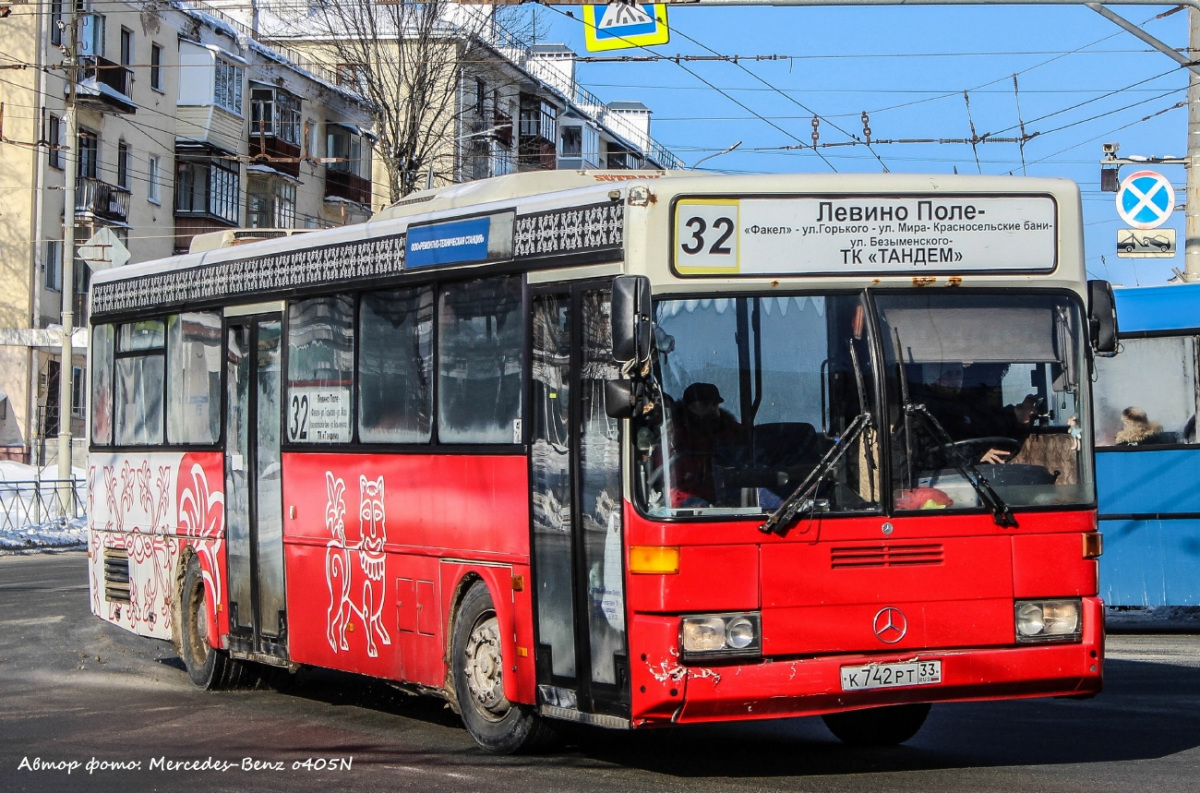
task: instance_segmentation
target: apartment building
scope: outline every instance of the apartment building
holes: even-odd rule
[[[321,63],[351,86],[364,79],[355,60],[364,54],[362,50],[333,43],[340,36],[367,39],[382,53],[364,68],[375,69],[380,64],[395,64],[401,73],[413,62],[438,62],[421,80],[394,79],[396,96],[383,97],[394,108],[409,102],[423,135],[387,141],[387,120],[376,119],[382,142],[393,148],[412,152],[413,172],[399,177],[389,171],[383,157],[377,158],[374,175],[377,208],[409,191],[530,170],[618,168],[682,168],[682,162],[650,136],[650,110],[638,102],[605,103],[575,81],[575,53],[563,44],[526,44],[502,25],[492,7],[443,3],[437,24],[418,23],[411,4],[356,5],[349,0],[332,0],[320,6],[295,0],[261,0],[250,13],[233,0],[211,0],[232,15],[239,15],[262,39],[295,52],[303,63]],[[437,96],[436,101],[415,101],[404,94],[419,90]]]
[[[58,409],[63,293],[73,298],[74,326],[86,326],[85,294],[90,266],[76,255],[72,283],[63,283],[63,247],[70,252],[102,230],[115,245],[99,249],[100,267],[109,256],[135,263],[186,251],[196,233],[247,228],[319,228],[366,220],[371,203],[372,122],[360,99],[329,76],[300,68],[286,55],[257,42],[232,20],[197,10],[197,5],[78,2],[75,14],[60,0],[49,0],[0,19],[0,67],[0,173],[0,457],[38,463],[54,461],[60,424],[68,415],[77,450],[84,448],[86,332],[75,333],[70,410]],[[73,87],[63,64],[73,48],[78,65]],[[74,189],[74,212],[65,212],[68,179]],[[70,136],[68,106],[74,109],[76,135]]]

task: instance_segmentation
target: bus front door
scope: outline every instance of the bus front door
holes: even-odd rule
[[[226,333],[226,515],[229,592],[230,650],[287,659],[286,621],[283,554],[280,434],[281,418],[281,317],[277,314],[229,318]]]
[[[540,706],[550,714],[586,720],[629,717],[629,675],[624,603],[619,422],[608,417],[604,409],[604,382],[620,375],[611,356],[610,288],[578,286],[570,291],[535,292],[532,315],[531,467],[533,562],[537,646],[536,659]]]

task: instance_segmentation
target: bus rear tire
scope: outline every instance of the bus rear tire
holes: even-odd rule
[[[188,561],[181,592],[180,654],[190,678],[195,685],[203,689],[212,690],[234,687],[241,684],[244,670],[243,664],[230,658],[227,653],[211,646],[208,641],[208,608],[202,570],[198,557],[194,555]]]
[[[486,751],[497,754],[508,754],[533,751],[553,743],[556,731],[531,707],[510,702],[503,693],[504,662],[501,653],[499,625],[494,605],[485,585],[478,583],[471,587],[463,598],[453,630],[451,660],[454,692],[460,715],[469,734]]]
[[[924,724],[931,708],[928,703],[889,706],[822,715],[828,729],[845,744],[856,746],[888,746],[903,743],[914,737]]]

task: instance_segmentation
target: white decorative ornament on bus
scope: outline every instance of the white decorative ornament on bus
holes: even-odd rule
[[[97,547],[92,551],[97,580],[104,581],[104,549],[123,551],[129,560],[129,598],[127,603],[102,597],[103,585],[93,591],[93,609],[107,620],[144,634],[161,638],[170,638],[173,622],[170,598],[174,569],[182,546],[175,529],[178,512],[176,472],[181,457],[174,455],[155,455],[132,460],[124,455],[115,455],[98,465],[90,465],[89,478],[95,486],[97,477],[103,482],[103,499],[92,498],[89,513],[89,527],[99,535]]]
[[[225,513],[224,492],[219,489],[212,489],[204,468],[198,463],[193,463],[190,469],[191,481],[180,483],[178,515],[180,529],[185,536],[204,541],[194,542],[193,549],[202,559],[203,578],[214,598],[214,610],[218,613],[223,610],[224,589],[220,559],[224,543]]]
[[[326,552],[326,574],[330,600],[327,616],[326,638],[334,653],[350,650],[346,635],[351,616],[357,614],[365,626],[368,657],[378,657],[377,635],[384,645],[391,645],[391,638],[382,621],[382,613],[386,595],[385,579],[386,561],[384,546],[386,538],[385,486],[383,476],[370,482],[365,475],[360,475],[359,536],[357,542],[348,541],[345,524],[345,481],[326,471],[327,494],[326,527],[331,536]],[[361,593],[361,602],[355,603],[352,599],[353,593]],[[362,574],[361,586],[356,586],[356,573]],[[351,551],[357,559],[357,564],[351,564]]]

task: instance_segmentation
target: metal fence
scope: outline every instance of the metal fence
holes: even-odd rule
[[[87,504],[84,499],[85,481],[78,480],[0,481],[0,531],[6,532],[38,526],[57,525],[63,526],[72,519],[85,517]]]

